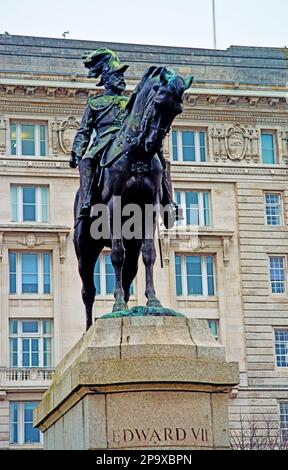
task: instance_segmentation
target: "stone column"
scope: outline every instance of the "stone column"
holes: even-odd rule
[[[66,355],[57,368],[52,384],[35,413],[34,422],[44,434],[44,446],[46,450],[59,449],[212,449],[229,449],[228,406],[228,393],[238,382],[238,364],[225,362],[225,349],[212,337],[206,321],[194,319],[150,316],[98,319],[73,349]]]

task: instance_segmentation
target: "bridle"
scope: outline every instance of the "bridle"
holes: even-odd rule
[[[138,134],[133,136],[127,135],[126,138],[127,144],[121,152],[117,154],[117,160],[124,155],[128,155],[130,151],[135,148],[140,147],[146,134],[148,128],[159,130],[163,132],[165,136],[170,130],[170,125],[165,128],[160,127],[150,122],[155,104],[155,98],[158,92],[154,91],[156,92],[150,96],[145,105],[141,125]],[[114,163],[115,159],[114,159],[107,165],[102,165],[100,162],[100,166],[103,168],[110,166]],[[156,152],[160,151],[160,148],[155,150]]]

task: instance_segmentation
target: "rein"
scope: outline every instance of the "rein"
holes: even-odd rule
[[[100,162],[101,172],[102,174],[103,169],[111,167],[112,165],[124,155],[129,153],[132,149],[137,147],[141,145],[143,138],[146,134],[150,117],[152,113],[152,105],[154,101],[155,94],[150,98],[146,104],[144,110],[144,114],[146,110],[148,111],[144,115],[144,119],[142,120],[140,129],[138,134],[133,137],[127,135],[126,140],[128,143],[120,153],[118,153],[116,157],[109,162],[104,164]],[[167,133],[167,129],[158,126],[154,124],[150,124],[149,127],[153,129],[158,129],[166,133]]]

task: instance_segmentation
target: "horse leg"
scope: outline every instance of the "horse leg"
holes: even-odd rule
[[[113,312],[124,310],[128,310],[128,307],[124,299],[124,293],[122,285],[122,272],[124,260],[124,249],[122,239],[112,239],[111,261],[114,268],[115,274],[115,289],[114,294],[115,302],[113,308]]]
[[[127,304],[130,297],[130,288],[132,283],[136,276],[138,269],[138,261],[141,250],[142,244],[142,240],[131,240],[125,244],[125,258],[123,266],[122,277],[122,281],[124,293],[124,299]]]
[[[84,253],[79,253],[78,261],[79,273],[81,277],[82,281],[82,299],[85,306],[86,314],[86,332],[92,325],[92,314],[96,291],[94,283],[94,270],[96,261],[103,247],[98,246],[96,250],[91,249],[91,250]]]
[[[147,299],[147,307],[152,307],[161,308],[162,306],[159,300],[157,299],[154,286],[153,272],[153,268],[155,263],[156,257],[156,251],[154,241],[154,236],[156,223],[154,219],[153,228],[153,238],[146,238],[143,240],[142,251],[143,261],[145,266],[146,276],[146,286],[145,295]]]

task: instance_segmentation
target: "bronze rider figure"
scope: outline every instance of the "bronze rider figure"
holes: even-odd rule
[[[93,188],[99,177],[99,163],[104,151],[120,128],[125,114],[125,108],[129,98],[123,95],[126,85],[123,75],[129,66],[121,64],[115,52],[105,48],[101,48],[91,53],[84,55],[84,66],[89,69],[88,78],[95,78],[102,77],[96,86],[104,86],[104,93],[89,98],[84,111],[80,127],[76,134],[73,144],[69,164],[71,168],[76,168],[79,164],[80,180],[80,195],[81,205],[78,219],[89,217],[94,200]],[[163,167],[163,178],[162,183],[163,197],[161,203],[164,207],[169,205],[169,217],[165,217],[164,223],[167,228],[173,227],[175,221],[182,218],[181,211],[172,199],[172,186],[169,172],[161,151],[158,155]],[[92,135],[93,139],[87,153],[86,152]]]

